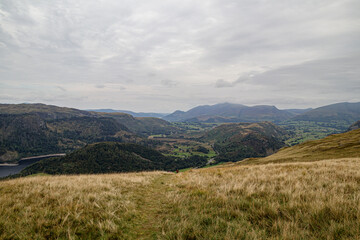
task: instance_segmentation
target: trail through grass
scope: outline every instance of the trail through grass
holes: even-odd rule
[[[169,213],[171,206],[166,198],[166,193],[173,191],[168,185],[174,175],[172,173],[160,175],[154,179],[151,184],[147,186],[143,186],[137,189],[137,195],[136,201],[138,208],[139,217],[136,221],[135,227],[131,230],[134,237],[134,239],[157,239],[161,238],[162,232],[161,220],[165,218]]]
[[[348,158],[309,162],[285,163],[273,163],[261,165],[247,165],[227,164],[205,169],[194,169],[176,174],[165,172],[151,172],[141,173],[67,176],[38,176],[4,181],[0,181],[0,239],[175,239],[335,239],[360,239],[360,158]]]

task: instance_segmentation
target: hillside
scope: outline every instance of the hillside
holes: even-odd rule
[[[359,187],[360,171],[359,158],[331,160],[314,162],[280,163],[261,165],[237,165],[233,164],[204,169],[192,170],[177,174],[162,172],[150,172],[119,174],[56,176],[35,176],[1,181],[0,196],[0,239],[356,239],[360,237],[359,207],[360,192]]]
[[[0,114],[14,115],[33,114],[38,115],[41,119],[46,120],[51,120],[67,118],[78,117],[89,117],[96,116],[96,114],[91,112],[79,110],[77,109],[64,107],[60,107],[52,105],[48,105],[39,103],[35,104],[0,104]]]
[[[223,118],[225,122],[256,122],[267,121],[278,122],[286,120],[293,116],[295,114],[282,110],[280,110],[273,106],[267,106],[265,105],[249,107],[241,104],[221,103],[222,104],[198,106],[186,112],[181,111],[177,111],[162,118],[168,121],[180,122],[184,121],[203,122],[218,122],[219,118]]]
[[[123,124],[131,131],[139,135],[146,136],[160,134],[169,134],[181,131],[179,128],[175,127],[168,122],[162,119],[150,117],[134,117],[128,114],[120,113],[97,113],[103,117],[112,118]]]
[[[57,174],[92,174],[103,173],[126,172],[131,172],[155,170],[171,170],[173,171],[178,168],[194,167],[206,163],[206,158],[196,157],[185,159],[177,159],[164,156],[159,152],[150,148],[137,144],[109,142],[102,142],[85,146],[85,147],[75,151],[63,157],[52,158],[42,160],[24,169],[19,175],[24,176],[38,173]]]
[[[287,133],[286,131],[270,122],[262,122],[260,123],[235,123],[223,124],[208,131],[200,139],[203,141],[210,142],[213,146],[214,150],[220,155],[216,157],[217,161],[238,161],[250,157],[262,157],[273,153],[285,145],[283,141]]]
[[[64,118],[52,120],[45,120],[35,112],[28,114],[22,114],[8,115],[0,114],[0,162],[9,162],[16,161],[19,157],[32,156],[71,151],[77,148],[84,146],[89,143],[104,141],[139,141],[140,139],[130,132],[126,127],[115,120],[110,118],[92,117],[82,117]]]
[[[293,162],[314,161],[326,159],[351,158],[360,158],[360,129],[356,129],[345,133],[331,135],[325,138],[319,140],[309,141],[301,144],[286,148],[282,149],[276,153],[272,155],[265,158],[259,159],[251,159],[243,162],[250,163],[264,163]]]
[[[63,152],[68,152],[91,143],[103,141],[117,141],[140,142],[145,140],[141,138],[156,134],[169,134],[180,131],[180,130],[164,120],[153,118],[135,118],[128,114],[120,113],[98,113],[41,104],[0,104],[0,162],[13,162],[22,157]]]

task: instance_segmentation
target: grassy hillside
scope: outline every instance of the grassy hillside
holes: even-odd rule
[[[282,149],[276,153],[272,155],[265,158],[245,161],[249,163],[292,162],[315,161],[319,160],[328,159],[360,157],[360,129],[356,129],[345,133],[331,135],[323,139],[305,142],[305,143]]]
[[[224,124],[207,131],[201,139],[201,140],[212,143],[215,151],[220,155],[215,158],[219,161],[238,161],[250,157],[262,157],[273,153],[285,145],[283,141],[287,133],[281,128],[270,122],[262,122],[260,123],[240,123]]]
[[[62,176],[38,176],[2,181],[0,187],[0,239],[226,239],[360,239],[360,233],[360,190],[359,186],[360,172],[359,158],[311,162],[283,163],[260,165],[237,165],[216,167],[189,171],[177,174],[162,172],[127,174]]]

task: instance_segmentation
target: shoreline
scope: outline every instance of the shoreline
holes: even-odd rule
[[[20,163],[23,161],[25,161],[35,159],[41,159],[45,158],[56,157],[64,156],[67,154],[63,153],[58,153],[56,154],[52,154],[36,156],[28,157],[23,158],[19,159],[17,163],[0,163],[0,167],[13,167],[21,165]]]
[[[7,166],[12,167],[17,166],[20,164],[12,163],[0,163],[0,167]]]
[[[21,158],[19,161],[19,162],[24,160],[28,160],[42,158],[46,158],[55,157],[64,156],[67,154],[63,153],[59,153],[55,154],[51,154],[36,156]]]

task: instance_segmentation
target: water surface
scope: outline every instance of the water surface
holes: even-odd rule
[[[21,160],[17,166],[0,166],[0,178],[15,174],[19,173],[22,170],[28,166],[40,160],[45,159],[43,158],[33,158],[31,159],[25,160]]]

